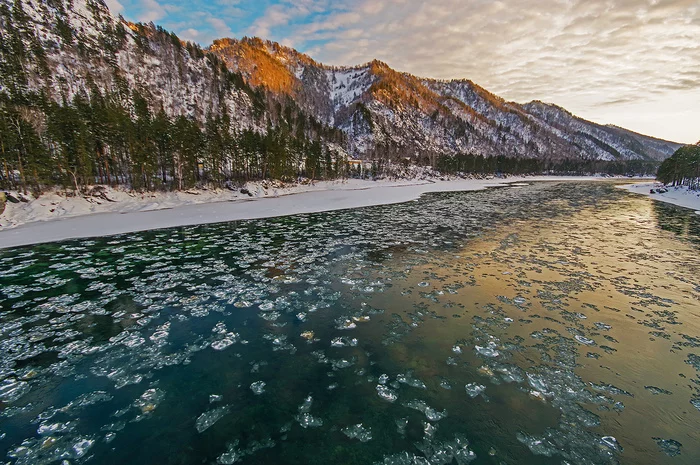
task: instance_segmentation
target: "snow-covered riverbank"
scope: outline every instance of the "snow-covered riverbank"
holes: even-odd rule
[[[663,188],[663,184],[656,182],[645,182],[640,183],[618,186],[619,187],[633,193],[641,194],[657,200],[696,210],[696,214],[700,214],[700,192],[688,190],[686,187],[666,187],[667,191],[664,193],[650,192],[652,189]]]
[[[236,191],[220,190],[137,194],[109,189],[104,192],[107,199],[62,196],[51,192],[29,202],[8,203],[5,211],[0,217],[0,248],[10,247],[75,238],[93,237],[162,228],[299,214],[404,202],[416,199],[424,193],[454,191],[473,191],[520,181],[568,181],[608,179],[589,177],[542,177],[516,178],[428,180],[421,179],[369,181],[353,179],[284,186],[273,182],[252,183],[246,186],[251,195]]]

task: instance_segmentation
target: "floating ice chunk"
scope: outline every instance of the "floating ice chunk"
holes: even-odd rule
[[[596,345],[595,341],[591,339],[585,337],[581,335],[575,335],[574,338],[580,343],[586,345],[592,346]]]
[[[82,394],[62,408],[61,411],[66,413],[70,413],[85,407],[99,403],[106,402],[112,400],[113,396],[104,391],[93,391],[93,392]]]
[[[45,435],[50,435],[58,433],[66,433],[74,430],[77,422],[73,421],[69,421],[64,423],[50,423],[42,422],[42,423],[37,430],[37,434],[44,436]]]
[[[542,376],[529,373],[527,373],[528,383],[533,389],[540,392],[546,396],[550,396],[551,394],[549,391],[548,386],[546,382]]]
[[[387,374],[383,374],[379,376],[378,382],[383,385],[387,383],[389,379],[389,377]]]
[[[690,399],[690,403],[697,409],[700,411],[700,396],[696,396]]]
[[[259,309],[262,311],[270,311],[274,309],[274,307],[275,307],[273,302],[265,302],[259,305]]]
[[[440,386],[444,389],[448,390],[452,389],[452,387],[448,380],[444,378],[442,378],[440,382]]]
[[[367,442],[371,440],[372,436],[371,429],[363,427],[362,423],[357,424],[340,430],[347,436],[352,439],[357,439],[361,442]]]
[[[250,387],[254,394],[259,395],[263,394],[265,392],[265,388],[266,384],[264,381],[256,381],[251,384]]]
[[[395,423],[397,427],[397,431],[401,436],[405,436],[408,423],[408,418],[398,418],[400,419],[395,419]]]
[[[470,383],[464,386],[468,395],[472,398],[474,398],[480,394],[486,389],[485,386],[475,383]]]
[[[617,452],[621,452],[623,450],[616,438],[612,436],[605,436],[600,439],[601,444]]]
[[[344,337],[336,337],[331,340],[331,346],[334,347],[354,347],[358,345],[358,341],[357,338],[352,338],[352,339]]]
[[[10,378],[9,378],[2,381],[0,385],[0,400],[7,403],[11,403],[17,400],[31,390],[29,383]]]
[[[219,402],[221,401],[223,397],[220,395],[215,394],[211,394],[209,397],[209,401],[210,403]]]
[[[462,349],[461,346],[457,345],[454,345],[452,349],[452,351],[456,354],[460,354],[462,353]]]
[[[211,347],[215,350],[219,350],[220,351],[225,349],[238,341],[238,334],[230,332],[226,334],[226,336],[211,343]]]
[[[696,371],[700,372],[700,356],[692,353],[687,355],[687,360],[684,362],[687,364],[694,367]]]
[[[300,334],[300,336],[310,342],[313,341],[315,333],[314,332],[309,330],[310,331],[305,331]]]
[[[419,411],[425,414],[427,419],[430,421],[438,421],[443,418],[447,416],[447,410],[440,412],[433,408],[427,405],[424,401],[420,400],[412,400],[402,404],[405,406]]]
[[[316,427],[320,427],[323,425],[323,421],[320,418],[312,416],[310,413],[299,413],[295,418],[298,422],[303,428]]]
[[[394,402],[398,399],[398,395],[395,391],[388,387],[379,383],[376,387],[377,392],[380,398],[390,402]]]
[[[214,327],[212,330],[213,333],[218,334],[226,334],[227,330],[226,326],[224,322],[218,322]]]
[[[297,319],[302,322],[306,321],[307,315],[307,314],[303,312],[300,312],[296,314]]]
[[[139,398],[134,401],[133,406],[141,410],[142,414],[149,414],[154,411],[165,396],[165,393],[161,390],[157,388],[150,388],[143,393]]]
[[[500,379],[506,383],[515,382],[520,383],[524,381],[523,371],[518,367],[514,365],[495,363],[493,365],[493,369],[492,373],[500,375]]]
[[[169,336],[169,332],[164,330],[159,330],[155,332],[154,332],[149,338],[155,345],[161,347],[167,344],[167,337]]]
[[[122,344],[130,348],[138,347],[139,346],[145,343],[145,339],[139,335],[135,333],[131,333],[133,334],[130,334],[121,341]]]
[[[389,465],[444,465],[456,463],[459,465],[466,465],[477,459],[476,453],[468,449],[468,440],[460,435],[455,435],[455,439],[451,441],[442,442],[426,439],[414,445],[422,452],[423,456],[418,456],[405,452],[384,457],[383,461],[376,464]]]
[[[234,442],[227,445],[227,451],[218,457],[217,463],[221,465],[231,465],[237,462],[242,461],[244,455],[238,448],[238,441],[234,441]]]
[[[336,329],[344,330],[348,330],[356,328],[357,326],[352,320],[348,319],[341,319],[338,323],[336,327]]]
[[[428,287],[429,285],[429,283],[427,282],[420,282],[416,285],[418,285],[418,287]]]
[[[651,439],[653,439],[657,444],[663,453],[664,452],[667,456],[673,457],[681,454],[681,450],[682,444],[679,442],[672,439],[664,439],[655,437]]]
[[[424,435],[424,440],[428,441],[432,440],[437,430],[437,425],[433,425],[433,424],[428,422],[424,422],[423,424],[424,428],[423,427]]]
[[[267,321],[275,322],[281,315],[280,312],[274,311],[270,312],[268,312],[260,314],[260,317]]]
[[[634,397],[634,395],[626,391],[611,384],[602,383],[600,384],[591,383],[589,383],[594,390],[598,391],[607,392],[611,394],[618,395],[622,395],[630,397]]]
[[[332,360],[332,362],[331,363],[334,369],[342,369],[347,368],[353,365],[354,365],[355,359],[351,360],[344,359],[341,359],[337,360]]]
[[[424,382],[419,379],[414,377],[412,371],[409,371],[405,374],[399,374],[397,377],[397,381],[404,384],[421,389],[425,389],[427,388]]]
[[[490,357],[492,358],[500,356],[500,352],[496,349],[497,347],[495,343],[492,341],[485,347],[480,346],[475,344],[475,349],[477,353],[486,357]]]
[[[305,398],[304,402],[300,405],[298,409],[300,413],[305,413],[309,412],[311,407],[313,403],[313,397],[310,395]]]
[[[654,395],[658,395],[662,394],[667,395],[671,395],[672,393],[673,392],[664,389],[653,386],[645,386],[643,387]]]
[[[80,458],[84,456],[93,445],[95,441],[92,439],[84,438],[80,438],[72,445],[73,454],[72,454],[74,458]]]
[[[540,439],[522,432],[518,432],[516,436],[519,441],[524,444],[535,454],[550,457],[556,454],[559,450],[550,442],[544,438]]]
[[[195,425],[196,429],[200,434],[210,427],[228,413],[231,407],[227,405],[220,407],[216,408],[203,413],[197,418]]]
[[[243,301],[238,301],[233,304],[235,306],[233,307],[242,308],[248,308],[253,306],[253,303],[250,302],[245,300],[241,300]]]

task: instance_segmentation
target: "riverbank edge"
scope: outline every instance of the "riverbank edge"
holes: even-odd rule
[[[649,190],[664,187],[664,185],[656,181],[647,181],[638,183],[615,186],[632,193],[643,195],[655,200],[694,210],[696,214],[700,215],[700,192],[691,191],[684,187],[666,187],[667,192],[663,193],[656,192],[652,194]]]
[[[434,192],[476,191],[518,182],[574,181],[619,181],[619,178],[584,176],[578,177],[534,176],[484,179],[412,180],[376,181],[350,180],[343,182],[316,183],[312,187],[300,186],[263,192],[256,191],[255,195],[230,195],[213,198],[200,197],[194,202],[183,202],[182,197],[185,193],[177,193],[167,202],[155,202],[148,195],[144,202],[136,201],[124,203],[125,209],[114,208],[110,211],[93,211],[73,210],[84,213],[53,218],[38,218],[6,228],[0,229],[0,249],[24,246],[73,239],[110,236],[141,231],[243,220],[248,220],[401,203],[415,200],[424,194]],[[85,202],[85,199],[76,197],[74,202]],[[31,202],[43,201],[41,197]],[[114,202],[105,202],[106,206]]]

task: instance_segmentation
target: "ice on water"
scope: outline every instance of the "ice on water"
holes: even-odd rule
[[[195,425],[197,432],[202,433],[208,429],[227,414],[230,410],[230,406],[222,406],[211,410],[209,410],[203,413],[197,418]]]
[[[505,394],[526,409],[557,417],[545,429],[513,431],[507,418],[493,418],[531,464],[540,456],[556,457],[567,463],[615,463],[626,451],[611,434],[608,414],[626,418],[624,402],[663,402],[681,398],[684,410],[700,410],[698,386],[700,334],[689,334],[667,293],[676,283],[690,296],[698,296],[698,281],[681,269],[662,288],[584,263],[594,251],[584,250],[576,229],[557,242],[544,236],[525,254],[518,248],[527,239],[520,233],[496,240],[489,233],[504,223],[532,220],[525,213],[537,204],[536,221],[601,206],[588,200],[594,187],[581,187],[582,194],[551,187],[521,188],[523,199],[515,200],[497,191],[468,194],[436,194],[412,203],[352,211],[151,232],[0,252],[0,403],[0,440],[12,464],[78,463],[126,453],[125,443],[139,440],[138,430],[186,425],[192,436],[183,440],[184,460],[224,464],[255,461],[259,453],[272,462],[282,441],[323,439],[329,450],[338,443],[368,463],[401,464],[471,463],[476,457],[467,440],[470,430],[460,431],[463,405],[495,413]],[[664,355],[680,361],[689,380],[681,383],[650,379],[633,386],[610,365],[625,354],[622,317],[647,333],[652,348],[668,343]],[[643,438],[664,453],[682,460],[690,449],[686,439],[659,430]],[[632,302],[628,307],[586,304],[585,299],[602,288]],[[488,254],[461,248],[474,239],[496,246]],[[203,453],[196,445],[205,435],[219,442]],[[238,419],[250,426],[260,421],[267,427],[240,433]],[[478,306],[465,305],[471,292],[481,293]],[[384,451],[384,435],[403,446]],[[491,292],[480,286],[486,279],[495,284]],[[644,241],[654,236],[643,229]],[[436,341],[434,334],[451,336]]]

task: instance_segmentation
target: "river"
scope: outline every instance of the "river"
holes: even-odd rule
[[[330,464],[615,464],[697,464],[700,457],[700,218],[690,210],[660,203],[616,189],[613,182],[537,182],[463,193],[433,193],[404,204],[144,232],[0,250],[0,454],[15,464],[83,463],[104,464]]]

